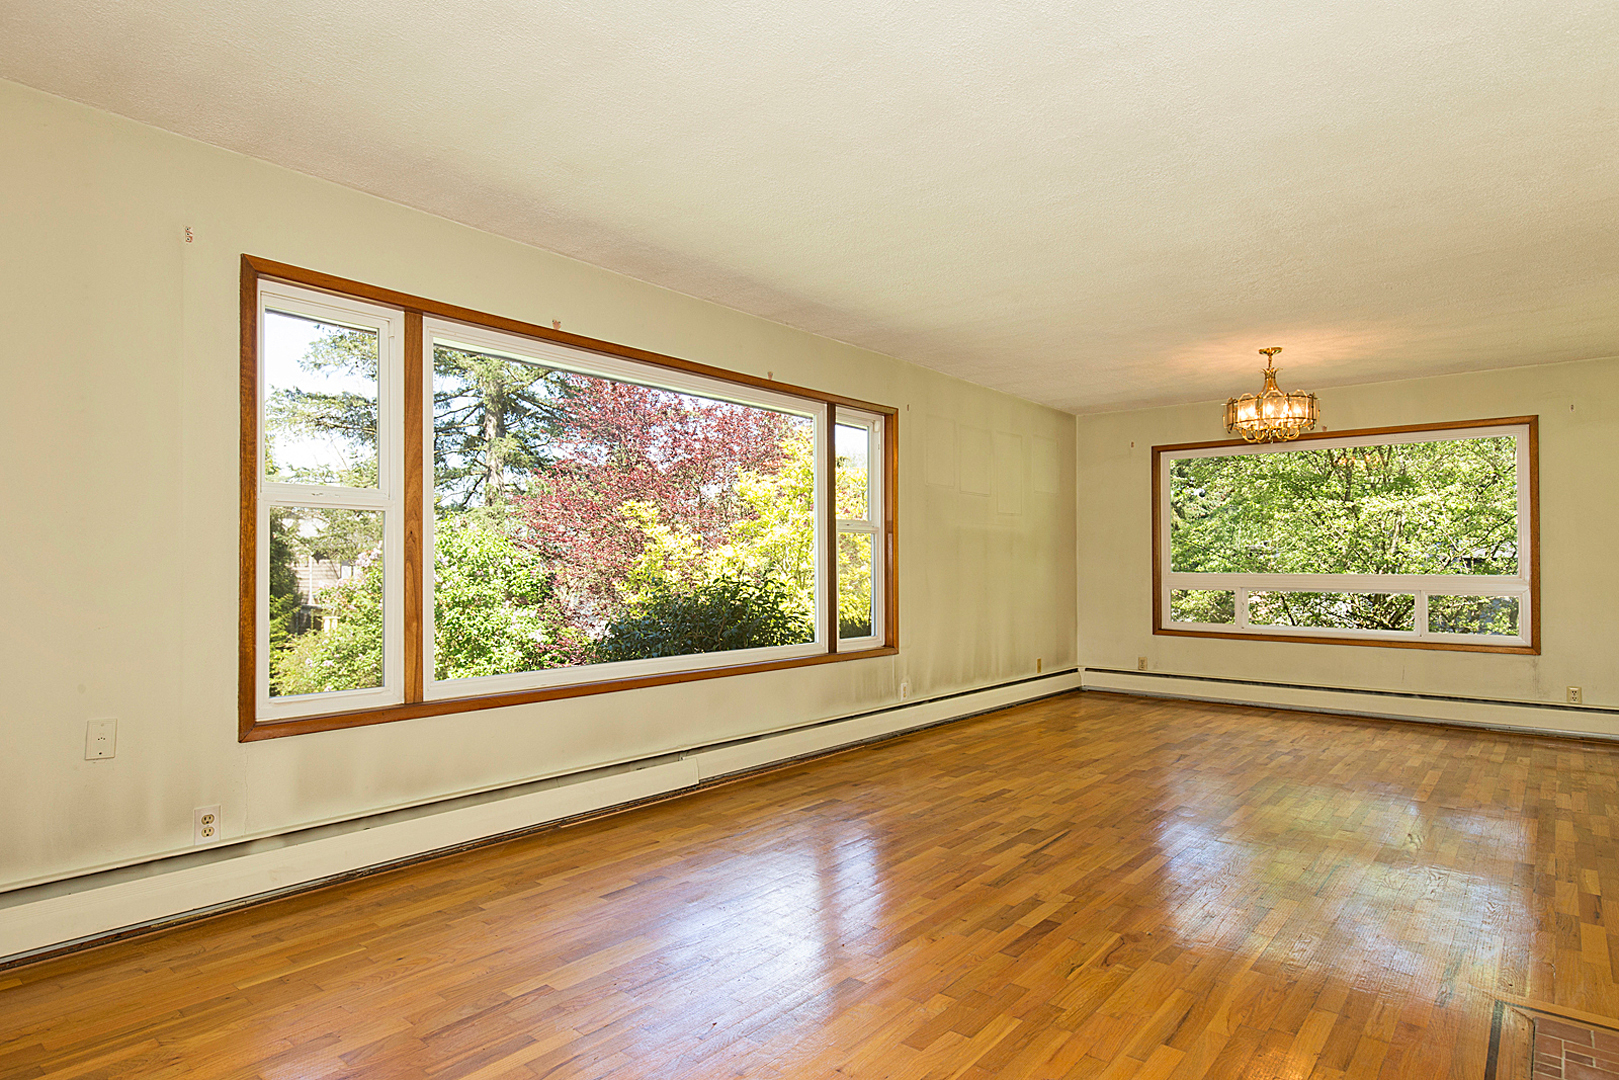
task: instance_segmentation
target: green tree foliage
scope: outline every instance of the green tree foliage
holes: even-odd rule
[[[463,678],[555,667],[557,644],[563,637],[547,578],[527,552],[477,514],[442,520],[435,529],[435,670],[437,679]],[[271,653],[275,693],[282,696],[380,685],[382,666],[382,626],[383,568],[380,559],[364,558],[354,576],[324,589],[315,597],[321,623]]]
[[[1171,590],[1171,617],[1173,621],[1208,623],[1227,625],[1235,623],[1235,593],[1231,591],[1211,590]]]
[[[739,573],[726,573],[694,583],[668,579],[644,583],[635,600],[610,625],[594,649],[600,662],[693,654],[800,643],[814,640],[813,620],[799,606],[789,583],[770,575],[747,576]]]
[[[1512,597],[1470,596],[1439,596],[1429,595],[1428,602],[1430,628],[1436,632],[1515,636],[1519,634],[1519,600]]]
[[[287,533],[287,522],[282,515],[271,513],[269,525],[269,649],[272,658],[284,652],[292,636],[298,632],[296,621],[302,602],[296,574],[291,563],[295,555]],[[272,695],[278,693],[272,673]]]
[[[552,436],[557,417],[558,397],[565,394],[566,383],[555,371],[510,359],[439,346],[434,349],[434,448],[435,482],[441,506],[453,510],[502,506],[511,494],[519,494],[526,478],[545,464],[543,448]]]
[[[325,614],[322,626],[292,638],[282,652],[271,657],[273,695],[286,696],[375,687],[383,683],[382,589],[383,581],[380,562],[364,568],[357,575],[321,591],[319,599]]]
[[[314,439],[341,447],[348,464],[339,468],[293,468],[283,479],[304,483],[333,484],[360,488],[375,487],[378,475],[378,404],[374,391],[370,396],[349,390],[333,392],[294,386],[277,388],[266,403],[266,433],[267,455],[274,455],[280,439]],[[375,388],[378,378],[378,347],[376,333],[339,327],[322,327],[323,333],[314,340],[298,364],[304,371],[322,377],[345,376]]]
[[[1251,625],[1283,625],[1323,628],[1353,628],[1404,631],[1414,630],[1415,594],[1402,593],[1258,591],[1250,595],[1249,612]]]
[[[273,507],[269,507],[269,659],[271,696],[285,696],[378,686],[382,679],[382,617],[381,514],[374,511]],[[378,407],[375,397],[349,390],[332,391],[282,385],[266,403],[266,472],[277,479],[364,488],[377,483]],[[299,367],[322,382],[333,377],[375,387],[378,375],[377,338],[373,332],[324,325],[299,361]],[[344,466],[277,468],[277,450],[297,445],[298,440],[313,440],[339,449]],[[352,576],[321,589],[312,607],[306,607],[296,568],[317,568],[336,575],[345,567]]]
[[[480,515],[466,514],[443,517],[435,527],[434,643],[436,677],[440,679],[464,678],[544,669],[558,663],[557,644],[564,637],[548,576],[532,554],[514,541],[508,531],[488,524]]]
[[[270,582],[271,590],[270,693],[275,697],[381,686],[383,666],[383,605],[382,516],[379,512],[338,509],[270,509]],[[295,567],[319,564],[335,575],[347,568],[349,575],[318,591],[313,609],[303,609]],[[278,614],[283,632],[277,635]]]
[[[869,636],[872,632],[872,598],[873,592],[871,534],[845,532],[838,535],[838,574],[837,583],[840,638],[855,638]]]
[[[791,592],[795,606],[803,611],[814,611],[815,553],[813,429],[806,425],[791,428],[782,441],[782,462],[775,470],[741,470],[734,491],[742,509],[731,529],[728,543],[714,550],[708,559],[711,573],[730,573],[746,577],[771,576],[782,582]]]
[[[1270,453],[1172,459],[1169,467],[1171,565],[1174,572],[1219,573],[1429,575],[1515,575],[1518,570],[1516,439],[1505,436],[1390,445],[1292,450]],[[1254,623],[1411,630],[1411,594],[1266,592],[1254,595],[1249,609]],[[1229,623],[1231,595],[1220,591],[1187,590],[1171,598],[1175,618]]]

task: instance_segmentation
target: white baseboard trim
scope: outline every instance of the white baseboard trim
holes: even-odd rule
[[[1081,688],[1081,674],[1076,670],[950,695],[796,729],[535,784],[412,810],[385,814],[22,889],[0,896],[0,967],[296,891],[572,818],[688,789],[733,774]]]
[[[967,717],[1039,698],[1081,689],[1081,672],[1069,671],[934,699],[854,717],[693,752],[690,757],[697,761],[702,782],[790,759],[820,753],[833,748],[855,744],[946,721]]]
[[[1619,740],[1619,710],[1392,691],[1294,685],[1166,673],[1087,669],[1083,673],[1085,690],[1368,717],[1470,726],[1533,734]]]

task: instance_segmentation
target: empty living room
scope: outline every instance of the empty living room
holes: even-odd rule
[[[1410,4],[784,3],[7,0],[0,8],[0,320],[10,401],[0,440],[0,1080],[1200,1080],[1619,1080],[1619,260],[1619,6],[1594,0]]]

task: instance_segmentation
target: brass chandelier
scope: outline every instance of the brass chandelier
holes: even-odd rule
[[[1281,351],[1281,346],[1257,350],[1267,358],[1263,387],[1259,395],[1247,394],[1227,400],[1225,414],[1227,432],[1254,443],[1289,441],[1314,428],[1318,419],[1318,407],[1314,393],[1303,392],[1283,392],[1277,387],[1273,356]]]

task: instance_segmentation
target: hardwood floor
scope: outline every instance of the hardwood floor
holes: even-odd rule
[[[0,1077],[280,1078],[841,1077],[1299,1078],[1484,1077],[1492,1011],[1500,998],[1601,1018],[1619,1017],[1619,929],[1606,921],[1605,897],[1619,896],[1619,747],[1477,731],[1083,693],[1012,709],[568,829],[471,852],[0,975]]]

